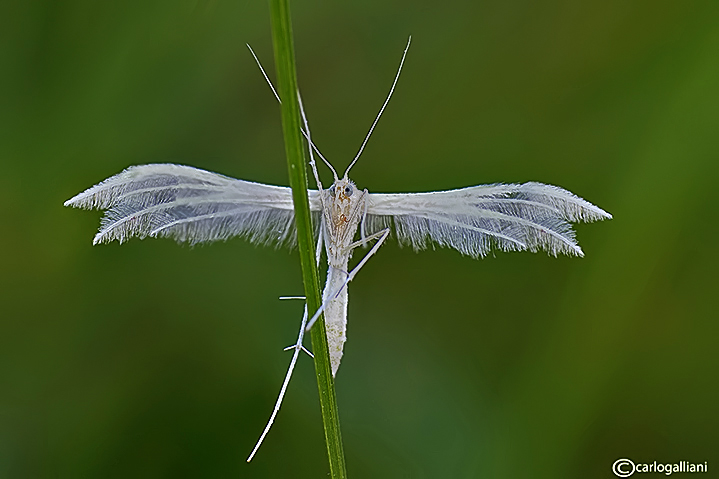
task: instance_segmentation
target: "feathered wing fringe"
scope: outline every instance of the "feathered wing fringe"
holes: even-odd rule
[[[476,186],[457,190],[412,194],[369,194],[366,224],[368,234],[386,227],[393,227],[401,244],[410,244],[415,250],[424,249],[433,241],[442,246],[456,248],[460,253],[473,257],[484,257],[493,247],[504,251],[543,250],[554,256],[561,254],[583,256],[570,223],[582,221],[588,222],[611,218],[610,214],[566,190],[555,186],[531,182],[523,184],[503,184]]]
[[[117,240],[121,243],[134,236],[139,238],[164,236],[193,244],[209,241],[224,240],[234,236],[243,236],[256,244],[294,245],[296,237],[291,189],[239,180],[191,167],[171,164],[152,164],[131,167],[65,202],[65,206],[106,210],[99,231],[93,240],[94,244]],[[320,208],[317,192],[310,191],[311,207],[316,215]]]

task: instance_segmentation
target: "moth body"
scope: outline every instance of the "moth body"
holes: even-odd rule
[[[340,364],[346,336],[348,292],[346,287],[342,287],[348,276],[348,266],[352,251],[352,244],[365,209],[366,192],[358,190],[352,181],[344,178],[336,180],[330,188],[323,191],[322,232],[328,260],[327,280],[323,294],[323,303],[326,303],[324,314],[327,333],[327,339],[333,376],[335,376]]]

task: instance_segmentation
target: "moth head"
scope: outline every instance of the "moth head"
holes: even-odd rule
[[[329,189],[329,194],[331,199],[335,201],[344,202],[352,199],[352,198],[356,193],[356,187],[352,181],[345,178],[340,180],[336,180],[333,184]]]
[[[362,199],[362,195],[351,180],[345,179],[340,179],[335,181],[331,187],[326,192],[326,202],[327,208],[325,212],[330,237],[335,241],[343,244],[347,238],[351,239],[354,233],[359,218],[358,213],[358,206]]]

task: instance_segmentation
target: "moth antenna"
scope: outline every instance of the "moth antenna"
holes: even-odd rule
[[[356,162],[361,154],[373,131],[380,118],[392,95],[399,77],[411,42],[411,34],[405,49],[395,78],[388,95],[378,114],[355,157],[345,172],[344,178],[347,179],[349,171]]]
[[[305,126],[305,129],[300,128],[301,131],[310,144],[311,146],[310,152],[311,164],[315,164],[312,155],[312,150],[314,150],[327,166],[332,170],[336,182],[337,178],[338,179],[336,171],[328,161],[321,153],[315,144],[311,141],[308,123],[304,114],[300,96],[298,90],[298,99],[300,103],[300,108]],[[270,87],[275,97],[281,105],[282,102],[278,94],[255,53],[249,44],[246,44],[263,75],[263,76]],[[316,168],[313,166],[314,171],[319,190],[322,190],[321,185],[316,172]]]
[[[282,102],[278,94],[269,78],[255,53],[249,44],[246,45],[251,53],[262,73],[266,81],[270,87],[274,95],[281,105]]]
[[[338,179],[338,175],[337,177],[336,171],[332,166],[330,162],[323,156],[318,148],[314,143],[310,141],[307,134],[304,129],[300,128],[301,131],[312,147],[312,148],[328,167],[329,167],[332,171],[336,182]]]

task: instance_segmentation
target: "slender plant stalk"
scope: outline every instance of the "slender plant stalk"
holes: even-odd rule
[[[299,252],[305,292],[309,312],[317,311],[321,304],[318,275],[315,262],[314,245],[307,189],[308,185],[303,144],[300,129],[300,116],[297,95],[297,83],[289,4],[289,0],[270,0],[270,9],[275,62],[277,70],[283,130],[289,175],[289,182],[292,189]],[[311,336],[319,395],[329,461],[331,478],[347,478],[340,428],[338,410],[333,378],[331,373],[324,318],[321,316],[312,329]]]

